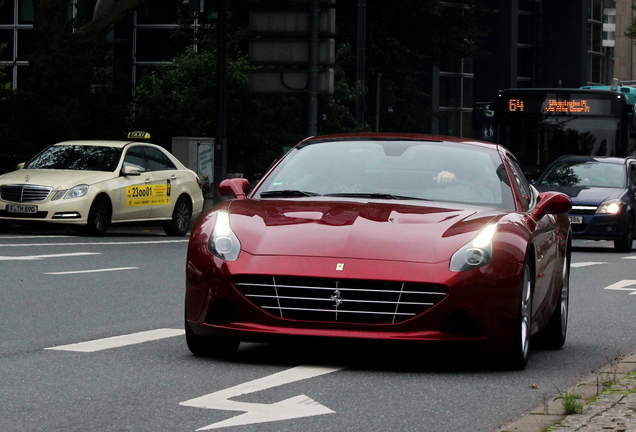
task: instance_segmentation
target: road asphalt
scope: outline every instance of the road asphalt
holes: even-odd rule
[[[624,357],[618,358],[576,383],[573,387],[502,427],[495,432],[605,432],[609,431],[636,432],[636,353]],[[566,409],[573,413],[566,414]]]

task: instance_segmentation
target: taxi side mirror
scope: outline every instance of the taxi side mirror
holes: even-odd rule
[[[19,170],[24,168],[25,164],[24,162],[22,163],[17,164],[17,169]]]
[[[140,167],[136,167],[129,165],[123,167],[122,172],[124,176],[137,176],[141,175]]]

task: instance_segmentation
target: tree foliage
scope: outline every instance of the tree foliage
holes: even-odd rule
[[[19,88],[0,97],[0,130],[0,146],[9,157],[0,162],[0,172],[6,171],[52,142],[70,139],[120,139],[128,129],[148,130],[159,144],[169,148],[173,136],[216,136],[218,124],[216,29],[211,14],[198,16],[200,26],[195,36],[188,25],[192,20],[191,11],[183,14],[184,27],[173,34],[181,47],[197,45],[178,55],[171,66],[158,71],[139,87],[133,88],[120,74],[121,70],[112,54],[118,43],[105,37],[117,24],[146,0],[120,0],[107,7],[84,0],[77,1],[78,19],[68,21],[68,0],[34,0],[33,44],[27,73],[21,75]],[[395,114],[381,113],[381,131],[420,131],[430,122],[431,114],[425,103],[428,65],[447,65],[479,51],[478,41],[483,31],[477,24],[480,11],[477,7],[462,7],[470,1],[456,1],[458,7],[441,7],[441,0],[393,0],[367,0],[367,19],[365,61],[366,81],[356,82],[357,44],[357,2],[343,1],[337,3],[337,46],[335,95],[319,97],[319,134],[370,129],[369,124],[357,125],[354,116],[357,99],[367,94],[367,124],[376,110],[374,91],[378,76],[382,75],[383,97],[388,97],[395,108]],[[263,171],[283,149],[296,143],[306,133],[306,96],[257,96],[249,93],[248,33],[249,2],[228,0],[230,20],[228,27],[227,108],[228,172],[242,172],[253,175]]]

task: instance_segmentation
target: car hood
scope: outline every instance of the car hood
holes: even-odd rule
[[[604,188],[596,187],[592,188],[588,187],[564,186],[541,186],[537,188],[542,192],[545,191],[555,191],[564,193],[572,199],[573,204],[592,204],[597,205],[608,199],[619,199],[625,192],[625,190],[621,188]]]
[[[86,184],[90,185],[102,181],[113,178],[115,173],[110,172],[69,170],[21,169],[0,176],[0,185],[7,184],[26,184],[52,187],[55,189],[66,189],[71,188],[79,184]]]
[[[491,208],[456,206],[438,203],[381,201],[349,200],[248,200],[234,200],[229,207],[231,215],[230,223],[241,244],[243,251],[256,255],[301,256],[370,259],[433,263],[448,260],[455,251],[469,241],[487,223],[504,214]]]

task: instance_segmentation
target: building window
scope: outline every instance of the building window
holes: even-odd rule
[[[519,87],[533,87],[538,75],[536,70],[537,60],[537,47],[540,43],[539,39],[540,31],[539,31],[541,12],[541,3],[536,0],[519,1],[519,10],[517,20],[518,35],[517,44],[517,80]]]
[[[10,83],[14,90],[17,86],[18,78],[18,71],[24,71],[28,63],[25,59],[31,48],[33,20],[33,5],[32,0],[6,0],[0,10],[0,45],[6,44],[4,48],[0,53],[0,67],[4,71],[3,83]]]
[[[612,69],[613,49],[612,44],[608,43],[611,38],[613,43],[613,26],[615,29],[615,1],[611,0],[592,0],[590,5],[588,17],[588,84],[595,85],[607,85],[613,72]]]

